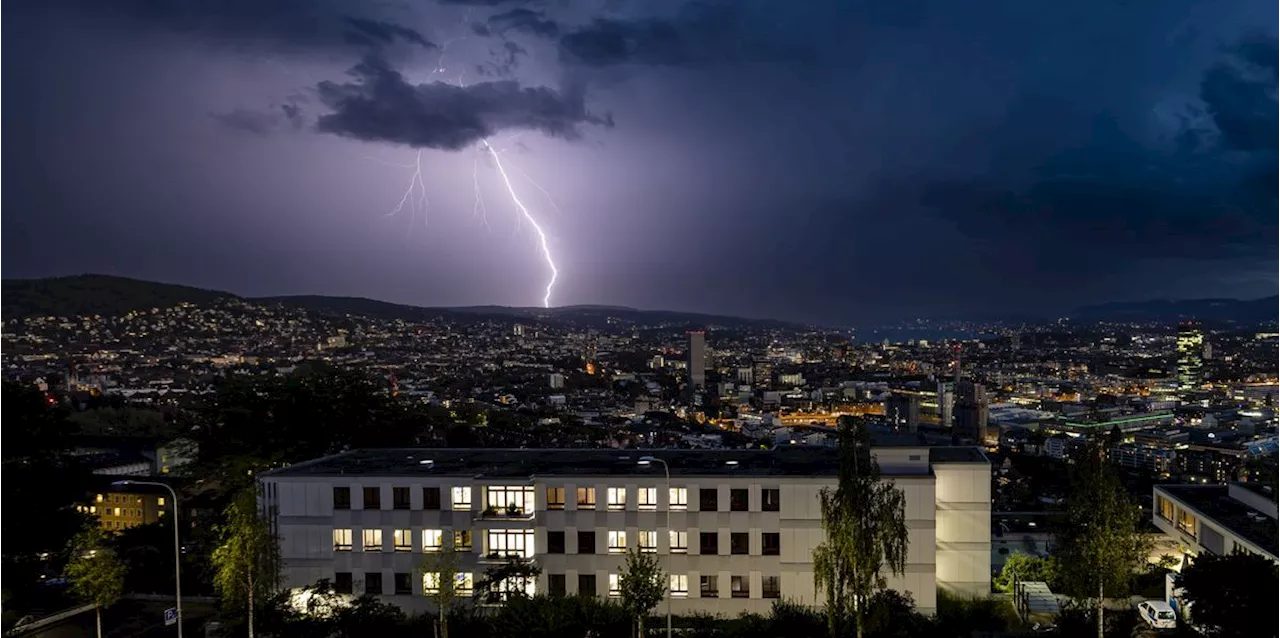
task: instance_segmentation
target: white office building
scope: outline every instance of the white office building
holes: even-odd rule
[[[766,613],[776,598],[816,605],[811,552],[823,540],[818,491],[835,483],[836,450],[789,445],[775,450],[394,449],[349,451],[266,473],[260,477],[263,505],[280,540],[284,587],[301,588],[329,578],[341,592],[377,594],[413,613],[431,608],[423,590],[437,586],[438,578],[421,570],[425,554],[451,547],[460,554],[458,584],[471,588],[486,568],[514,555],[534,559],[543,571],[526,589],[540,593],[614,595],[627,548],[654,553],[669,576],[672,612],[735,615],[745,611]],[[990,464],[978,449],[969,447],[926,448],[914,445],[874,447],[883,475],[905,493],[909,544],[904,575],[889,575],[888,587],[911,593],[921,612],[934,612],[939,588],[965,595],[988,595],[990,586]],[[662,463],[641,461],[647,453],[667,463],[669,483]]]
[[[1265,556],[1274,562],[1280,552],[1280,533],[1277,526],[1277,495],[1271,487],[1250,483],[1232,483],[1228,485],[1156,485],[1153,489],[1153,524],[1181,545],[1185,552],[1194,556],[1205,552],[1224,556],[1238,550]]]

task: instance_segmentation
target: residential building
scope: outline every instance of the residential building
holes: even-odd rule
[[[1262,555],[1277,562],[1278,548],[1277,503],[1274,488],[1254,483],[1232,483],[1228,485],[1156,485],[1153,489],[1153,523],[1181,545],[1186,552],[1196,556],[1204,552],[1221,555],[1240,550]]]
[[[77,511],[97,517],[101,528],[110,531],[119,531],[157,522],[165,515],[169,508],[169,497],[154,494],[119,491],[110,491],[96,494],[91,504],[77,506]]]
[[[543,571],[536,581],[511,585],[532,592],[613,596],[627,548],[655,553],[671,578],[669,590],[674,614],[764,612],[779,598],[816,606],[811,551],[823,540],[818,491],[835,485],[838,460],[836,449],[788,446],[769,450],[410,449],[350,451],[268,472],[259,477],[263,505],[280,540],[284,586],[297,589],[327,578],[348,594],[374,594],[413,612],[431,608],[423,593],[439,583],[431,575],[413,576],[427,554],[451,547],[460,554],[458,586],[469,589],[486,569],[514,555],[535,560]],[[921,447],[912,439],[893,445],[878,440],[874,451],[884,476],[905,493],[909,544],[904,575],[888,575],[888,587],[911,593],[921,612],[934,612],[939,587],[963,595],[986,595],[990,586],[990,463],[979,449],[971,447]],[[670,484],[657,464],[639,462],[646,453],[665,460],[671,470]]]
[[[885,414],[888,424],[896,430],[912,433],[917,433],[920,421],[921,398],[918,393],[894,390],[886,399]]]

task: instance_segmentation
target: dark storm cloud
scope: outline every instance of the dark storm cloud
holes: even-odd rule
[[[559,40],[561,56],[566,62],[601,67],[625,65],[679,66],[738,60],[751,56],[767,57],[780,52],[767,46],[745,27],[741,10],[733,5],[695,2],[684,6],[674,18],[597,19],[590,23],[567,31]]]
[[[397,38],[426,48],[437,48],[434,44],[425,39],[420,33],[413,29],[389,22],[352,17],[347,17],[346,22],[355,30],[352,36],[357,44],[378,46],[392,44]]]
[[[510,76],[518,65],[520,57],[528,55],[528,51],[513,41],[503,41],[500,47],[489,49],[490,60],[476,66],[475,69],[478,75],[486,77],[503,77]]]
[[[374,5],[344,0],[122,0],[110,2],[91,0],[53,0],[20,7],[16,11],[35,11],[65,7],[87,12],[105,23],[120,19],[173,32],[244,45],[254,45],[280,50],[295,48],[330,48],[384,46],[400,41],[428,48],[434,47],[419,31],[377,17],[362,15],[365,11],[379,9]]]
[[[544,12],[521,8],[516,8],[490,17],[486,23],[486,33],[493,33],[504,34],[511,31],[528,33],[539,37],[554,38],[559,34],[560,28],[556,22],[547,18]]]
[[[1264,36],[1256,36],[1247,39],[1232,48],[1229,58],[1214,65],[1207,73],[1201,85],[1200,95],[1208,110],[1225,146],[1232,149],[1247,151],[1277,148],[1278,134],[1276,111],[1277,101],[1277,40]]]
[[[317,88],[320,101],[332,111],[319,117],[316,128],[322,132],[365,141],[390,143],[422,148],[458,150],[499,131],[513,129],[536,130],[553,137],[573,139],[580,137],[579,126],[583,124],[610,124],[607,119],[595,117],[586,110],[582,95],[564,94],[547,87],[522,87],[515,81],[484,82],[463,87],[440,82],[411,85],[384,60],[375,56],[367,56],[363,62],[351,70],[354,81],[345,83],[322,82]]]
[[[227,127],[245,132],[261,135],[265,135],[275,130],[281,123],[282,117],[278,114],[247,109],[236,109],[230,112],[210,114],[214,119]]]

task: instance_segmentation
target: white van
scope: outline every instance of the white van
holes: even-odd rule
[[[1140,615],[1147,625],[1156,629],[1175,629],[1177,625],[1175,612],[1169,604],[1163,601],[1155,600],[1148,600],[1139,604],[1137,608]]]

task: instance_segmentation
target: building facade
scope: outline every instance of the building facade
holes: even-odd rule
[[[777,598],[816,605],[811,552],[823,540],[818,492],[835,484],[836,450],[795,446],[772,450],[653,450],[671,470],[669,484],[660,462],[641,462],[639,451],[419,449],[352,451],[270,472],[260,477],[262,503],[280,540],[284,586],[298,589],[329,578],[341,592],[379,595],[411,612],[430,609],[425,593],[439,584],[429,568],[432,553],[453,550],[458,554],[458,586],[471,589],[485,569],[515,556],[534,560],[543,571],[536,581],[518,585],[530,593],[615,595],[626,550],[633,547],[656,555],[667,575],[673,614],[766,612]],[[977,448],[875,447],[884,478],[905,492],[909,547],[904,574],[888,576],[888,587],[912,594],[921,612],[934,611],[939,587],[964,595],[987,595],[990,587],[990,463]]]
[[[688,332],[688,341],[687,366],[690,388],[697,390],[704,389],[706,384],[706,365],[705,332],[700,330]]]
[[[1178,391],[1183,392],[1188,392],[1199,388],[1203,381],[1203,362],[1202,358],[1204,345],[1203,334],[1198,324],[1194,322],[1187,322],[1180,325],[1177,340],[1177,373]]]
[[[1206,552],[1219,555],[1242,551],[1263,555],[1276,562],[1280,535],[1277,524],[1277,501],[1274,489],[1251,483],[1232,483],[1228,485],[1156,485],[1153,489],[1153,523],[1178,543],[1185,552],[1194,556]]]

